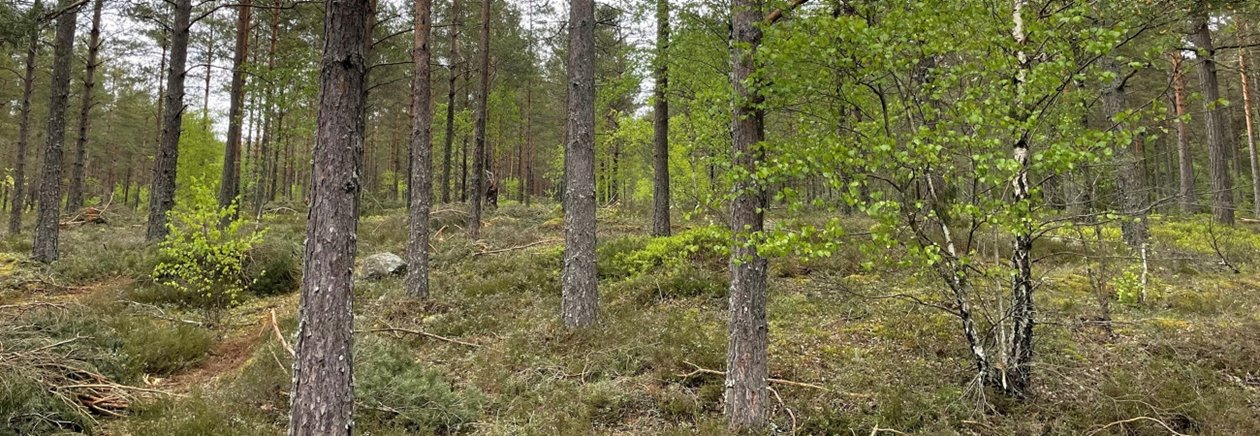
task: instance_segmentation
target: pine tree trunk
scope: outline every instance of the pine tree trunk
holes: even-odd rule
[[[468,194],[469,208],[469,216],[467,226],[468,235],[472,239],[479,239],[480,235],[482,208],[482,200],[485,193],[487,105],[489,89],[489,44],[490,22],[490,0],[483,0],[481,10],[481,32],[479,44],[479,86],[477,94],[472,176]]]
[[[1252,113],[1252,102],[1248,64],[1246,57],[1246,49],[1239,49],[1238,53],[1243,99],[1244,117],[1248,144],[1249,158],[1252,179],[1253,201],[1253,209],[1256,217],[1260,218],[1260,159],[1258,159],[1254,131]]]
[[[251,20],[252,0],[243,0],[238,7],[232,73],[230,87],[230,102],[224,162],[218,198],[219,206],[225,208],[235,203],[240,193],[240,162],[244,101],[245,69],[249,46],[249,31]],[[239,212],[238,210],[231,218],[235,219]]]
[[[1120,199],[1122,212],[1127,217],[1121,224],[1123,240],[1134,249],[1141,249],[1148,239],[1148,231],[1146,223],[1146,215],[1144,211],[1146,194],[1145,178],[1141,164],[1141,155],[1138,150],[1132,150],[1127,147],[1121,146],[1114,149],[1115,160],[1118,166],[1117,195]],[[1116,119],[1124,112],[1126,91],[1123,87],[1124,77],[1115,58],[1107,58],[1102,61],[1105,68],[1114,73],[1115,79],[1107,85],[1103,93],[1104,110],[1109,124],[1118,123],[1110,127],[1121,132],[1127,128]],[[1140,139],[1135,137],[1133,147],[1140,147]]]
[[[1229,146],[1230,140],[1226,126],[1224,108],[1216,103],[1220,97],[1216,63],[1214,59],[1214,49],[1212,44],[1211,33],[1206,15],[1198,15],[1196,19],[1196,32],[1190,37],[1196,46],[1203,61],[1199,70],[1199,74],[1206,114],[1205,119],[1209,159],[1209,171],[1212,193],[1212,211],[1214,219],[1221,224],[1230,225],[1234,223],[1233,179],[1230,170],[1231,162]]]
[[[316,139],[312,168],[312,196],[308,218],[295,359],[293,365],[293,390],[289,428],[290,436],[352,435],[353,431],[353,339],[352,284],[361,189],[360,176],[364,138],[368,48],[371,40],[369,24],[373,12],[370,0],[328,1],[324,20],[325,39],[322,57]]]
[[[87,139],[89,128],[96,69],[98,64],[97,59],[100,46],[100,28],[103,0],[94,0],[93,7],[92,26],[90,31],[86,64],[86,70],[83,83],[82,103],[72,170],[69,181],[66,206],[67,210],[76,210],[82,207],[84,203],[85,178],[87,153]]]
[[[155,158],[146,239],[151,242],[161,241],[167,235],[166,214],[174,207],[176,186],[178,154],[178,146],[181,133],[184,104],[187,52],[189,40],[192,0],[175,0],[174,15],[174,26],[171,33],[170,58],[168,67],[161,142]]]
[[[598,318],[598,293],[596,275],[596,216],[594,163],[595,159],[595,94],[594,0],[571,0],[569,21],[568,94],[566,130],[565,164],[564,217],[565,241],[562,286],[563,297],[562,314],[566,327],[586,327],[594,325]]]
[[[767,261],[756,248],[755,235],[763,230],[766,201],[766,188],[751,178],[766,156],[763,148],[765,113],[760,107],[763,98],[750,79],[756,75],[757,64],[755,55],[763,37],[760,25],[763,3],[758,0],[733,0],[732,5],[732,64],[731,85],[736,93],[731,127],[733,139],[732,156],[734,166],[741,175],[735,178],[731,208],[731,228],[734,238],[729,267],[731,276],[729,300],[729,332],[725,389],[725,412],[729,428],[735,431],[755,430],[765,426],[769,407],[767,354],[768,346],[768,329],[766,313]]]
[[[419,298],[427,297],[429,292],[428,274],[429,268],[430,211],[432,202],[431,133],[433,117],[431,105],[430,65],[431,0],[416,0],[413,48],[412,110],[415,115],[412,121],[410,140],[411,159],[409,213],[408,265],[406,283],[408,295]]]
[[[454,119],[456,111],[456,89],[458,75],[457,68],[461,61],[459,49],[460,15],[460,0],[452,0],[451,11],[451,27],[450,50],[448,60],[448,85],[445,133],[443,153],[443,162],[441,188],[441,200],[444,204],[450,202],[452,155],[452,149],[454,137]]]
[[[1190,146],[1190,134],[1189,127],[1182,118],[1186,115],[1184,74],[1181,68],[1184,60],[1180,52],[1175,52],[1171,55],[1173,68],[1172,86],[1173,92],[1173,106],[1175,119],[1177,151],[1179,174],[1179,202],[1182,212],[1188,214],[1198,213],[1199,209],[1195,183],[1193,156]]]
[[[58,246],[61,192],[63,151],[70,80],[70,66],[73,55],[73,46],[77,17],[77,8],[71,8],[64,11],[56,20],[56,32],[50,91],[46,143],[39,193],[38,213],[33,244],[32,257],[36,262],[50,263],[58,258]],[[68,0],[61,0],[59,8],[67,8],[72,2]]]
[[[670,34],[669,21],[669,0],[656,0],[657,37],[656,42],[654,105],[653,170],[653,199],[652,236],[669,236],[671,232],[670,207],[669,142],[668,71],[668,51]]]
[[[39,30],[36,26],[29,35],[28,47],[25,62],[22,99],[20,108],[18,138],[16,148],[13,199],[9,217],[8,229],[11,236],[21,233],[21,223],[25,205],[25,171],[28,152],[31,111],[31,98],[35,77],[35,71],[39,45]],[[41,9],[41,2],[37,0],[31,6],[37,10]]]

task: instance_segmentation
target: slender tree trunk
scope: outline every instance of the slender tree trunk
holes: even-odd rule
[[[1181,68],[1184,60],[1180,52],[1173,52],[1172,56],[1173,71],[1172,84],[1177,146],[1177,153],[1179,164],[1179,202],[1183,212],[1189,214],[1197,213],[1199,208],[1195,185],[1195,178],[1192,152],[1190,148],[1190,135],[1189,126],[1183,121],[1186,114],[1184,73]]]
[[[489,89],[489,64],[490,0],[483,0],[481,10],[481,32],[479,44],[479,87],[477,97],[473,159],[472,179],[469,188],[469,207],[470,211],[467,226],[469,237],[473,239],[478,239],[480,234],[482,207],[482,199],[485,193],[487,104]]]
[[[756,75],[757,63],[755,55],[762,39],[761,22],[763,3],[758,0],[733,0],[732,5],[732,64],[731,85],[735,91],[735,101],[731,127],[733,138],[732,155],[734,166],[743,175],[735,178],[731,208],[731,229],[734,237],[729,267],[731,276],[729,300],[729,333],[725,390],[725,412],[729,428],[735,431],[759,429],[766,424],[769,402],[767,391],[768,368],[767,364],[768,328],[766,315],[767,261],[756,248],[756,235],[763,230],[766,189],[751,178],[765,158],[765,151],[761,144],[764,139],[764,110],[759,106],[763,99],[755,85],[748,82]]]
[[[294,363],[289,436],[351,435],[353,431],[353,351],[352,273],[356,251],[356,238],[361,192],[360,172],[363,154],[368,67],[367,58],[371,40],[369,23],[374,11],[371,0],[328,1],[325,7],[325,39],[321,64],[319,108],[312,168],[312,203],[308,213],[304,269]]]
[[[1211,34],[1206,13],[1200,12],[1196,18],[1196,31],[1191,37],[1199,51],[1199,56],[1203,59],[1199,74],[1206,113],[1205,119],[1209,156],[1209,171],[1212,193],[1212,211],[1214,219],[1221,224],[1232,225],[1234,221],[1233,179],[1230,170],[1231,162],[1229,146],[1230,141],[1225,122],[1224,108],[1217,104],[1220,97],[1216,63],[1214,59],[1214,51]]]
[[[27,162],[31,112],[31,98],[35,76],[35,71],[39,45],[39,28],[35,27],[29,35],[28,47],[26,55],[23,79],[23,87],[17,143],[16,148],[13,198],[9,218],[8,228],[10,236],[21,233],[22,214],[25,206],[25,170]],[[41,10],[41,2],[36,0],[31,7],[37,10]]]
[[[58,247],[63,151],[70,80],[70,65],[73,55],[73,45],[78,11],[77,7],[66,10],[57,18],[49,104],[49,117],[41,182],[39,191],[38,218],[36,225],[32,253],[33,260],[44,263],[50,263],[58,258]],[[65,9],[72,4],[72,0],[62,0],[58,6]]]
[[[1031,364],[1033,356],[1033,339],[1035,319],[1032,273],[1033,228],[1031,220],[1023,220],[1015,230],[1011,266],[1013,270],[1011,316],[1013,324],[1006,370],[1008,375],[1000,379],[1006,393],[1018,396],[1024,395],[1031,381]],[[1031,67],[1029,59],[1024,51],[1027,41],[1022,13],[1027,0],[1015,0],[1013,6],[1013,38],[1019,48],[1016,54],[1018,65],[1015,77],[1016,85],[1015,101],[1018,136],[1013,148],[1013,158],[1020,166],[1012,184],[1014,197],[1012,206],[1017,212],[1026,216],[1032,214],[1031,187],[1028,177],[1030,166],[1030,135],[1023,125],[1030,115],[1025,106],[1027,97],[1026,80]]]
[[[595,94],[594,0],[571,0],[569,23],[568,94],[566,130],[564,208],[565,245],[562,278],[563,302],[562,312],[565,325],[571,327],[586,327],[594,325],[598,318],[598,296],[596,266],[596,215],[594,163],[595,159]]]
[[[242,0],[238,8],[232,73],[230,87],[230,99],[229,116],[225,146],[224,162],[218,198],[219,206],[224,209],[235,203],[239,195],[240,186],[240,152],[241,148],[245,85],[245,67],[249,46],[249,31],[251,20],[252,0]],[[231,218],[235,219],[240,211],[235,211]]]
[[[653,205],[653,226],[652,235],[657,236],[667,236],[671,235],[670,209],[669,142],[668,69],[668,51],[670,34],[669,21],[669,0],[656,0],[657,35],[656,46],[654,104],[654,119],[653,162],[654,166]]]
[[[456,89],[458,75],[457,68],[461,61],[459,47],[460,17],[460,0],[452,0],[451,11],[451,26],[450,51],[447,68],[448,76],[448,85],[445,133],[443,152],[443,160],[441,188],[441,201],[446,204],[451,201],[450,193],[451,185],[452,149],[454,135],[454,121],[456,110]]]
[[[1248,64],[1246,57],[1246,49],[1239,49],[1238,53],[1243,99],[1244,116],[1246,127],[1250,165],[1252,178],[1253,198],[1253,209],[1256,217],[1260,217],[1260,159],[1257,154],[1252,113],[1252,102]]]
[[[66,205],[67,210],[76,210],[82,207],[84,203],[85,177],[87,153],[87,139],[90,121],[90,114],[93,103],[92,99],[95,82],[95,73],[98,62],[97,58],[100,46],[100,25],[103,0],[94,0],[93,7],[92,26],[90,32],[85,74],[83,82],[82,104],[72,170],[70,177]]]
[[[172,30],[169,69],[167,75],[167,92],[165,98],[161,143],[155,157],[146,240],[153,242],[163,240],[167,234],[166,213],[173,208],[175,203],[176,177],[178,157],[178,145],[181,133],[185,91],[184,86],[187,73],[186,64],[192,6],[191,0],[175,0],[174,15],[174,25]]]
[[[409,185],[409,219],[408,266],[406,282],[408,296],[420,298],[428,297],[429,289],[428,277],[429,267],[430,212],[432,201],[431,131],[433,119],[431,104],[430,66],[431,54],[430,46],[431,20],[431,0],[416,0],[413,48],[412,110],[415,115],[412,121],[410,139],[411,171]]]

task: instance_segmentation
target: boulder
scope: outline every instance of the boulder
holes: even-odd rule
[[[368,280],[380,280],[392,275],[400,276],[405,274],[407,270],[407,264],[400,256],[387,252],[372,255],[365,258],[361,261],[358,274],[361,279]]]

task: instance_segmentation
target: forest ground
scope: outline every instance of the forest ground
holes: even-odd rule
[[[807,434],[1170,434],[1249,434],[1260,426],[1260,239],[1255,228],[1209,229],[1203,222],[1155,218],[1146,303],[1136,302],[1140,262],[1122,254],[1117,228],[1105,227],[1092,247],[1061,233],[1042,241],[1036,249],[1047,256],[1036,268],[1045,281],[1037,291],[1036,388],[1020,402],[975,390],[969,383],[973,373],[957,318],[931,304],[950,305],[939,280],[928,266],[878,262],[860,240],[869,223],[854,217],[844,221],[857,237],[829,259],[808,260],[786,255],[772,260],[769,305],[774,432]],[[612,206],[599,209],[601,322],[592,330],[570,331],[559,322],[562,218],[556,205],[508,205],[488,212],[481,242],[469,242],[462,233],[463,211],[440,205],[434,217],[432,297],[422,302],[405,298],[400,278],[358,282],[355,289],[357,429],[360,434],[722,434],[721,398],[726,341],[726,262],[719,223],[684,222],[670,238],[646,239],[647,218]],[[181,296],[152,282],[155,251],[144,246],[142,215],[110,210],[108,224],[78,226],[62,231],[62,260],[46,268],[28,262],[29,238],[6,238],[0,244],[0,411],[7,432],[46,434],[61,429],[123,435],[284,434],[293,336],[304,216],[282,210],[265,218],[268,233],[252,258],[259,283],[211,327],[205,312],[181,306]],[[406,242],[404,209],[369,207],[359,225],[359,258],[381,252],[402,253]],[[1099,324],[1098,291],[1109,296],[1113,333]],[[792,216],[775,212],[770,222],[826,221],[828,214]],[[1003,239],[977,242],[1001,263]],[[1221,255],[1242,272],[1235,275],[1220,263]],[[1085,246],[1099,261],[1085,262]],[[1001,285],[998,276],[977,279]]]

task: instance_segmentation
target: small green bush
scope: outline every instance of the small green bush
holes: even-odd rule
[[[235,213],[235,205],[223,208],[195,203],[186,209],[170,211],[169,235],[159,246],[161,261],[152,273],[157,282],[185,294],[185,304],[201,311],[209,325],[217,324],[224,311],[238,303],[242,291],[253,283],[245,273],[245,260],[251,249],[261,241],[263,230],[247,230],[245,219],[230,219]]]
[[[388,429],[404,430],[412,434],[452,433],[463,429],[479,417],[481,397],[477,392],[468,390],[461,391],[454,389],[438,370],[421,366],[407,349],[370,337],[359,342],[356,355],[356,394],[362,406],[356,408],[356,421],[368,428],[377,427]]]
[[[287,294],[299,290],[301,275],[301,245],[293,242],[273,238],[268,235],[264,240],[250,251],[244,266],[244,274],[249,282],[246,290],[253,295],[263,297]]]
[[[135,317],[128,317],[115,322],[115,327],[123,341],[122,351],[129,367],[147,374],[164,375],[171,374],[190,367],[201,361],[214,345],[214,335],[210,331],[193,325]]]

